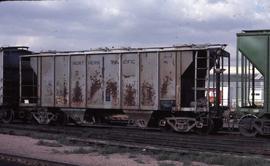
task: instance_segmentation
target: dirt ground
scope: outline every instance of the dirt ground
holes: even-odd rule
[[[40,140],[29,137],[24,136],[20,136],[8,135],[0,134],[0,153],[12,154],[22,156],[48,160],[53,161],[68,163],[83,166],[157,166],[180,166],[185,165],[181,162],[164,160],[166,161],[159,161],[151,156],[150,155],[132,154],[126,153],[122,154],[118,154],[114,153],[114,154],[105,155],[95,152],[91,152],[86,154],[82,154],[68,153],[66,152],[70,152],[79,147],[73,146],[69,146],[61,145],[61,147],[54,147],[42,145],[39,144]],[[191,165],[196,166],[209,166],[206,164],[196,162],[192,162]]]

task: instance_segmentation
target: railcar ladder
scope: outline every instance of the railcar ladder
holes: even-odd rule
[[[209,94],[210,80],[209,82],[210,76],[210,54],[208,50],[206,56],[199,56],[198,51],[196,51],[195,54],[195,64],[194,85],[194,96],[195,112],[199,111],[205,108],[204,104],[203,103],[205,101],[200,101],[201,103],[199,103],[198,98],[198,92],[201,91],[206,92],[206,111],[209,111]],[[198,77],[198,73],[201,71],[206,71],[206,76],[204,77]],[[199,86],[198,84],[199,83],[205,86]],[[202,83],[200,82],[204,81],[204,83]]]

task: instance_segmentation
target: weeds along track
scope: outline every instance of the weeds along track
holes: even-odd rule
[[[12,124],[1,124],[0,130],[7,132],[10,131],[14,132],[18,131],[35,132],[53,134],[63,134],[70,137],[77,138],[83,138],[84,142],[88,139],[92,139],[108,141],[135,145],[152,146],[152,147],[167,148],[178,150],[200,151],[207,152],[216,152],[237,154],[246,155],[262,155],[270,159],[270,142],[268,138],[264,137],[257,137],[251,138],[245,137],[238,135],[226,134],[222,133],[222,134],[209,135],[205,136],[192,134],[186,134],[167,132],[163,132],[156,130],[151,129],[147,130],[138,130],[130,128],[118,127],[108,127],[97,126],[89,127],[67,126],[52,126],[34,125]]]

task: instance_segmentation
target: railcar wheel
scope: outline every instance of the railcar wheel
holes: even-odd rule
[[[147,126],[146,122],[144,122],[146,121],[142,119],[138,119],[137,121],[136,119],[136,125],[140,128],[146,128]]]
[[[96,123],[96,119],[94,115],[90,117],[88,123],[92,125]]]
[[[214,119],[213,122],[213,128],[211,132],[212,133],[216,133],[222,129],[223,127],[223,119],[219,118],[220,119]]]
[[[30,111],[26,111],[28,112],[25,112],[25,116],[23,120],[25,123],[32,123],[36,124],[37,123],[36,120],[34,120],[32,113]]]
[[[2,109],[3,113],[2,120],[2,122],[6,124],[11,123],[14,117],[14,111],[11,109]]]
[[[196,128],[196,130],[195,130],[197,134],[202,135],[207,135],[213,131],[214,122],[213,121],[211,118],[207,118],[203,124],[202,128]]]
[[[165,127],[167,124],[166,119],[163,119],[159,120],[159,127]]]
[[[66,125],[68,122],[68,118],[65,112],[58,111],[60,112],[55,113],[55,117],[54,121],[50,122],[52,123],[50,124],[63,126]]]
[[[168,126],[166,119],[163,119],[159,120],[158,126],[162,132],[168,132],[173,131],[173,130],[169,124]]]
[[[258,133],[258,132],[254,125],[257,119],[258,121],[258,118],[256,116],[252,115],[248,114],[250,115],[246,115],[241,118],[239,122],[238,127],[240,132],[243,136],[252,137],[256,136]]]

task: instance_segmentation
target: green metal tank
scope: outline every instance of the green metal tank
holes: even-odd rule
[[[249,112],[241,118],[239,124],[239,129],[242,134],[248,136],[254,136],[258,133],[264,135],[270,134],[270,118],[269,114],[270,110],[270,70],[269,72],[270,64],[270,58],[269,54],[270,42],[270,30],[246,30],[237,34],[237,64],[236,71],[238,75],[238,79],[236,89],[236,107],[238,111]],[[263,77],[263,97],[262,104],[256,103],[255,98],[255,90],[256,82],[255,78],[256,74],[254,73],[260,73]]]

